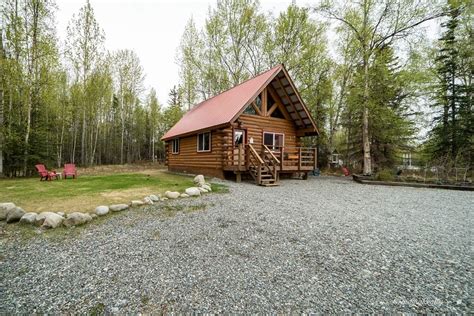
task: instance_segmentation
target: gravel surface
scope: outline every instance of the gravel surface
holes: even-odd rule
[[[281,186],[266,188],[247,183],[237,184],[228,182],[231,193],[213,194],[198,198],[167,202],[112,216],[83,228],[64,229],[59,233],[48,232],[27,238],[9,232],[0,237],[0,313],[95,313],[180,312],[184,311],[213,312],[417,312],[468,313],[472,308],[472,264],[473,192],[361,185],[341,178],[310,177],[309,181],[283,180]]]

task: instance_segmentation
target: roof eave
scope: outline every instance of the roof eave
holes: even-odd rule
[[[216,125],[204,128],[197,130],[195,130],[167,137],[163,136],[161,139],[162,141],[166,141],[165,142],[173,139],[186,137],[201,133],[210,131],[222,128],[230,125],[232,123],[227,122],[225,123]]]

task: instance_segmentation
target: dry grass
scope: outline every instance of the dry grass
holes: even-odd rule
[[[96,206],[123,203],[127,203],[135,199],[141,199],[150,194],[163,194],[166,190],[183,192],[185,188],[193,185],[193,177],[173,174],[149,165],[127,165],[123,166],[104,166],[77,170],[79,174],[78,179],[73,179],[42,182],[38,178],[20,179],[0,179],[0,202],[13,202],[27,211],[39,212],[44,211],[60,211],[67,212],[80,211],[84,212],[93,211]],[[216,186],[218,192],[220,187]]]

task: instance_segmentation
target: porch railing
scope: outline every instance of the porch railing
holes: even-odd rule
[[[299,170],[312,168],[315,169],[317,165],[317,148],[305,147],[280,147],[278,151],[278,156],[281,161],[281,168],[289,167],[294,168]]]
[[[248,170],[248,163],[251,147],[263,160],[269,162],[267,164],[278,169],[271,171],[274,173],[278,170],[311,170],[316,168],[317,160],[317,149],[310,147],[296,147],[286,146],[273,149],[265,145],[257,146],[249,144],[245,145],[241,144],[237,147],[232,146],[224,152],[224,166],[229,167],[236,167]]]

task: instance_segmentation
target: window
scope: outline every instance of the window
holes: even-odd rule
[[[256,112],[253,106],[252,105],[251,103],[245,110],[243,113],[246,114],[252,115],[256,115]]]
[[[265,132],[264,133],[264,145],[267,145],[270,149],[275,150],[276,150],[284,146],[284,134]]]
[[[257,110],[261,112],[262,110],[262,98],[260,94],[259,96],[257,96],[255,100],[244,110],[243,114],[257,115]]]
[[[284,119],[285,118],[283,114],[279,108],[278,107],[272,112],[271,117]]]
[[[206,133],[198,134],[198,138],[197,145],[198,145],[197,150],[199,152],[203,152],[210,151],[211,144],[210,146],[211,138],[211,133],[209,132]]]
[[[180,144],[179,139],[173,139],[171,142],[172,150],[172,154],[179,154],[179,146]]]
[[[254,101],[257,107],[261,112],[262,108],[262,99],[261,95],[260,95],[256,97],[255,101]]]
[[[241,144],[245,143],[244,142],[245,134],[244,135],[245,131],[243,130],[235,129],[234,132],[234,146],[237,147]]]

